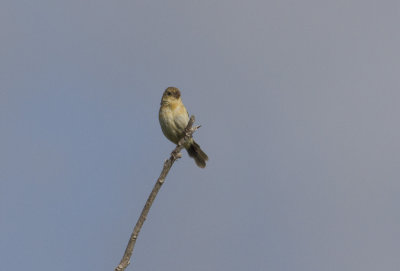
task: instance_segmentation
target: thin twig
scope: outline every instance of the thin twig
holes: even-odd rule
[[[170,158],[164,162],[164,165],[162,171],[153,188],[140,215],[140,216],[134,228],[128,243],[124,254],[119,264],[115,269],[115,271],[121,271],[125,270],[130,263],[130,259],[132,255],[135,244],[139,233],[158,192],[163,184],[168,173],[174,162],[181,157],[180,152],[184,146],[185,142],[189,140],[192,136],[192,135],[200,126],[192,127],[196,118],[192,115],[185,130],[185,135],[179,142],[175,149],[171,153]]]

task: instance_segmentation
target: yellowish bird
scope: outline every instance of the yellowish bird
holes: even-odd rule
[[[164,92],[162,97],[161,104],[159,112],[159,121],[164,135],[171,141],[177,145],[179,141],[184,135],[184,130],[188,124],[189,118],[188,112],[182,102],[181,94],[178,88],[172,87],[168,87]],[[197,144],[192,137],[184,146],[188,153],[190,157],[194,158],[196,163],[200,168],[204,168],[209,157],[203,152],[198,144]]]

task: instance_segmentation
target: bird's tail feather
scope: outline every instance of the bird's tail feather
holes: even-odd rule
[[[206,161],[208,161],[208,156],[203,152],[198,144],[193,140],[189,146],[189,147],[186,148],[188,153],[190,157],[194,158],[195,161],[197,166],[201,167],[199,168],[204,168],[206,165]]]

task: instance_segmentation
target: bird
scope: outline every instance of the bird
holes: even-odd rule
[[[187,111],[182,101],[181,97],[181,93],[179,89],[175,87],[167,87],[162,96],[159,113],[159,120],[162,131],[166,138],[177,145],[179,141],[185,134],[184,131],[189,121],[189,116]],[[197,166],[201,168],[205,168],[208,157],[206,154],[194,140],[193,138],[190,138],[185,144],[184,146],[188,153],[190,157],[194,159]]]

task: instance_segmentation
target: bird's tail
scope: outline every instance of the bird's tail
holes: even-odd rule
[[[198,144],[193,140],[192,141],[188,147],[186,147],[186,149],[190,157],[194,158],[195,161],[197,166],[201,167],[199,168],[204,168],[206,165],[206,161],[208,161],[208,156],[203,152]]]

